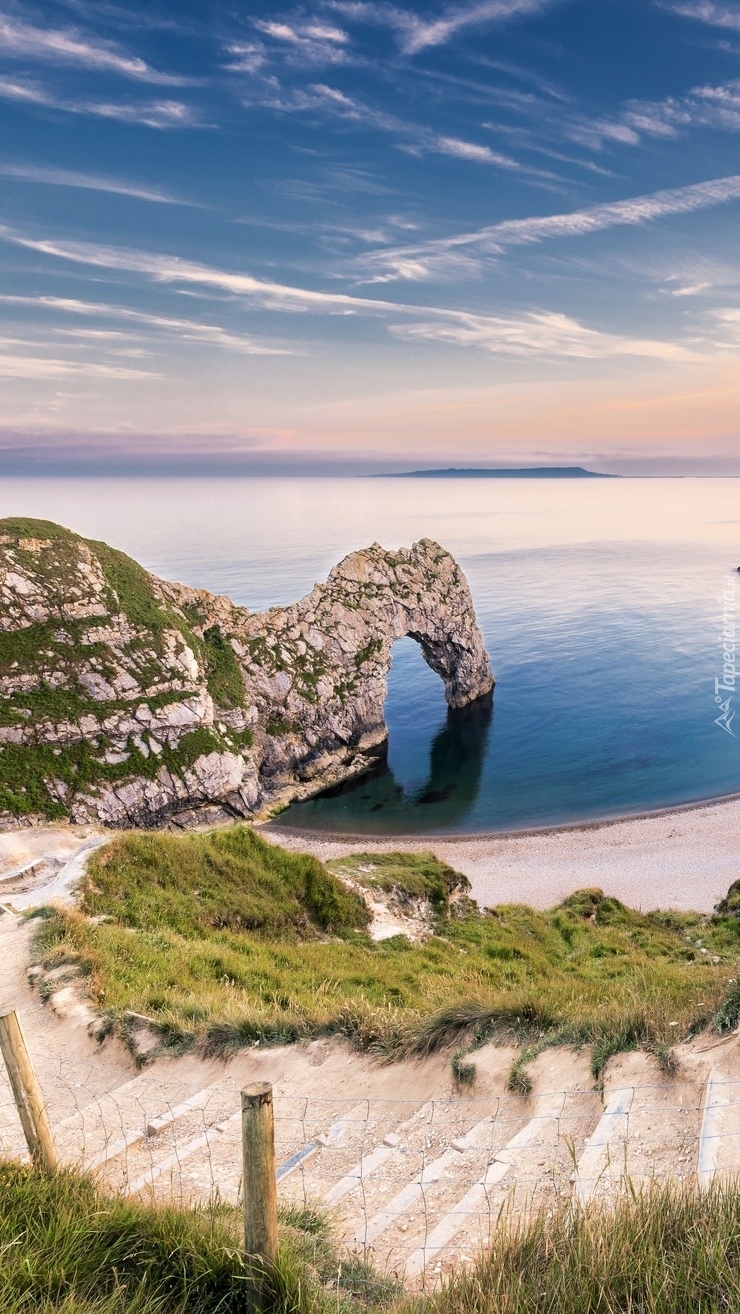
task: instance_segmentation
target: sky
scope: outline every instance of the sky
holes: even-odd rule
[[[740,0],[477,0],[409,5],[388,0],[318,0],[308,3],[76,0],[0,2],[0,472],[363,471],[454,465],[580,464],[612,472],[740,474]]]

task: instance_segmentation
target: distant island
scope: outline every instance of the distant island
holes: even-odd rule
[[[537,467],[509,468],[464,468],[453,467],[441,469],[427,469],[408,472],[382,474],[369,476],[375,478],[583,478],[604,479],[619,478],[619,476],[590,471],[580,466],[564,467],[541,466]]]

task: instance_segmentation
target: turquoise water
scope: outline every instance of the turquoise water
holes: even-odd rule
[[[361,780],[288,810],[281,824],[377,834],[515,829],[649,810],[740,791],[740,741],[717,725],[714,680],[721,672],[720,599],[726,574],[740,563],[737,480],[626,480],[603,482],[217,479],[15,480],[0,485],[0,514],[43,515],[121,547],[158,573],[223,593],[254,609],[290,601],[307,591],[345,552],[376,540],[394,547],[428,534],[456,554],[468,576],[497,681],[492,709],[450,714],[439,683],[410,639],[395,645],[386,709],[390,733],[387,761]]]

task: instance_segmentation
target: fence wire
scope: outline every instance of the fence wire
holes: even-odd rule
[[[707,1082],[627,1086],[599,1091],[584,1088],[523,1095],[504,1092],[492,1095],[402,1099],[284,1094],[276,1082],[274,1096],[278,1195],[288,1221],[299,1210],[314,1209],[326,1215],[347,1262],[361,1260],[413,1284],[434,1282],[451,1268],[471,1261],[489,1242],[500,1220],[538,1209],[616,1198],[620,1192],[667,1180],[708,1185],[717,1174],[732,1174],[740,1163],[740,1083],[711,1074]],[[43,1082],[55,1143],[62,1162],[96,1173],[107,1190],[187,1204],[213,1202],[237,1205],[242,1188],[240,1084],[227,1065],[208,1086],[199,1087],[197,1069],[175,1080],[172,1065],[122,1080],[120,1068],[106,1069],[104,1062],[46,1061]],[[5,1072],[0,1070],[0,1154],[7,1158],[26,1157],[24,1140]]]

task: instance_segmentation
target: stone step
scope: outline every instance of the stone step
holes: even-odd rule
[[[231,1108],[237,1102],[237,1110],[218,1123],[202,1123],[198,1134],[187,1136],[192,1129],[189,1119],[194,1111],[193,1100],[178,1124],[165,1124],[158,1135],[135,1147],[125,1166],[119,1188],[130,1194],[136,1194],[148,1187],[178,1195],[181,1199],[218,1197],[236,1202],[241,1188],[242,1165],[241,1156],[241,1115],[240,1100],[231,1099]],[[280,1185],[315,1155],[324,1155],[339,1143],[350,1127],[359,1110],[364,1110],[365,1102],[348,1110],[344,1101],[340,1117],[317,1134],[315,1140],[304,1143],[278,1162],[276,1176]],[[188,1164],[187,1172],[182,1171],[183,1164]],[[320,1101],[325,1110],[328,1101]]]
[[[696,1175],[702,1103],[705,1089],[705,1079],[677,1080],[650,1088],[637,1088],[630,1111],[626,1169],[631,1189],[638,1190],[671,1180],[679,1184],[696,1182]]]
[[[579,1205],[584,1206],[591,1200],[597,1185],[606,1169],[611,1163],[614,1156],[623,1160],[628,1128],[628,1118],[634,1094],[633,1088],[617,1088],[611,1092],[605,1110],[594,1131],[587,1140],[582,1154],[577,1164],[574,1185],[574,1198]]]
[[[174,1084],[171,1079],[159,1078],[146,1072],[119,1084],[113,1089],[91,1101],[83,1079],[77,1088],[80,1106],[57,1122],[52,1119],[52,1129],[60,1159],[69,1164],[84,1164],[89,1168],[102,1166],[147,1136],[148,1124],[158,1117],[170,1120],[173,1109],[183,1109],[193,1097],[193,1085],[186,1082]],[[207,1098],[207,1091],[196,1092],[203,1101]],[[72,1086],[67,1092],[74,1098],[76,1089]],[[49,1099],[52,1112],[55,1103]]]
[[[353,1189],[342,1192],[337,1225],[342,1236],[349,1242],[364,1222],[385,1208],[389,1200],[421,1174],[457,1140],[465,1136],[473,1124],[500,1116],[501,1097],[495,1095],[484,1098],[457,1098],[449,1096],[425,1101],[415,1112],[401,1120],[398,1109],[395,1122],[389,1126],[384,1135],[399,1136],[397,1144],[384,1145],[385,1136],[366,1141],[368,1151],[373,1154],[374,1172],[368,1173],[364,1167],[361,1177],[358,1173],[358,1162],[365,1154],[357,1155],[349,1161],[342,1176],[354,1176]],[[323,1194],[333,1187],[336,1178],[324,1185]],[[379,1153],[381,1148],[391,1150],[389,1155]]]
[[[414,1123],[428,1118],[431,1107],[431,1100],[414,1110],[410,1117],[399,1123],[383,1137],[383,1141],[361,1157],[323,1196],[325,1203],[333,1205],[361,1186],[396,1154],[403,1140],[413,1128]]]
[[[135,1195],[165,1178],[169,1179],[170,1186],[174,1188],[175,1180],[181,1176],[181,1165],[203,1150],[207,1157],[219,1137],[233,1135],[234,1131],[240,1131],[241,1121],[241,1109],[225,1121],[212,1127],[205,1133],[178,1147],[174,1153],[165,1157],[153,1165],[145,1172],[127,1183],[125,1190],[127,1195]]]
[[[367,1102],[363,1101],[346,1112],[329,1127],[328,1131],[319,1134],[316,1139],[305,1144],[277,1165],[276,1176],[278,1184],[283,1183],[295,1170],[304,1168],[308,1162],[321,1152],[322,1160],[327,1158],[326,1151],[338,1145],[352,1130],[355,1125],[364,1125]]]
[[[574,1179],[574,1202],[583,1207],[596,1199],[614,1199],[619,1192],[640,1189],[660,1180],[689,1181],[695,1180],[704,1082],[678,1080],[664,1084],[616,1087],[607,1093],[606,1110],[578,1162]]]
[[[405,1265],[405,1275],[411,1279],[421,1273],[433,1259],[452,1241],[462,1228],[469,1223],[471,1215],[477,1215],[488,1210],[489,1190],[500,1183],[511,1171],[515,1164],[517,1151],[531,1145],[544,1131],[545,1123],[557,1118],[559,1109],[554,1114],[548,1110],[541,1110],[500,1150],[496,1153],[483,1174],[449,1212],[444,1215],[422,1245],[412,1251]]]

